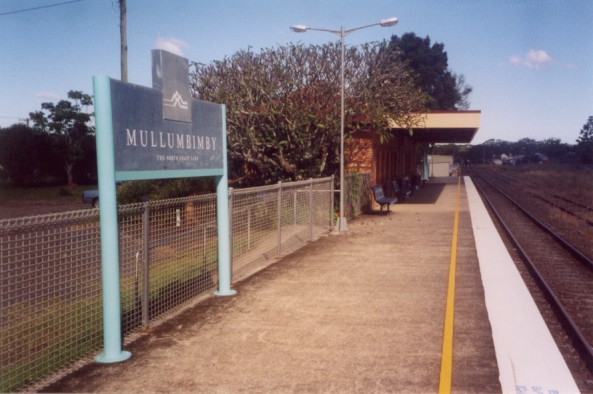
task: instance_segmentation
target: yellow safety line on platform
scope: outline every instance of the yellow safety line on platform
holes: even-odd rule
[[[454,218],[450,265],[445,319],[441,366],[439,392],[442,394],[451,392],[452,363],[453,351],[453,334],[454,312],[455,279],[456,271],[457,245],[460,200],[461,182],[461,178],[458,179],[455,213]]]

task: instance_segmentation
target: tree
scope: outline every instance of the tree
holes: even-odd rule
[[[516,156],[519,155],[531,155],[537,152],[537,143],[534,139],[528,138],[522,138],[513,144],[509,152],[506,152]]]
[[[97,184],[98,179],[97,166],[96,137],[90,134],[85,136],[81,143],[82,157],[75,162],[73,169],[73,178],[75,183],[80,184]]]
[[[588,120],[583,126],[577,139],[577,148],[581,155],[583,162],[589,164],[593,163],[593,116],[589,116]]]
[[[562,162],[569,162],[575,160],[574,155],[574,146],[564,143],[562,143],[560,139],[556,138],[549,138],[537,143],[537,151],[543,154],[551,160]]]
[[[54,150],[59,153],[67,178],[68,185],[74,184],[73,175],[73,168],[76,162],[82,158],[84,153],[82,144],[87,136],[94,134],[94,127],[88,125],[92,115],[82,110],[86,107],[92,105],[92,96],[78,91],[68,91],[68,98],[71,100],[61,100],[56,104],[47,102],[41,104],[42,110],[34,112],[29,114],[35,129],[50,135]]]
[[[335,174],[339,165],[340,113],[340,46],[338,42],[319,46],[290,45],[264,49],[257,53],[247,50],[242,50],[229,57],[211,64],[192,64],[192,86],[194,95],[202,99],[226,104],[229,154],[231,178],[244,185],[266,184],[286,179],[295,180]],[[385,50],[387,42],[348,48],[345,54],[345,122],[347,135],[359,130],[373,130],[383,139],[388,138],[386,125],[388,117],[398,121],[406,120],[414,110],[422,109],[422,94],[416,89],[409,73],[401,62],[392,62]]]
[[[431,45],[430,37],[421,38],[412,33],[406,33],[400,37],[393,35],[388,46],[393,56],[406,62],[416,81],[417,86],[428,95],[427,108],[434,110],[445,110],[466,109],[470,107],[468,98],[473,89],[466,84],[464,76],[455,74],[448,69],[448,56],[443,43],[435,43]]]
[[[490,163],[493,156],[499,158],[501,154],[511,154],[514,156],[522,156],[521,160],[516,163],[521,164],[540,163],[545,156],[550,162],[570,164],[574,164],[583,162],[575,154],[575,146],[570,144],[562,143],[560,139],[554,138],[549,138],[539,142],[529,138],[524,138],[514,142],[510,142],[499,140],[489,140],[484,143],[470,146],[467,151],[461,151],[459,155],[463,160],[467,159],[474,163]]]
[[[36,184],[41,177],[51,171],[51,164],[53,159],[51,150],[47,149],[49,145],[49,136],[33,129],[23,124],[16,124],[0,131],[0,164],[4,169],[11,181],[18,186],[30,186]]]

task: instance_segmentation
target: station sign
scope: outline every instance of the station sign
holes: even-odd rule
[[[225,136],[223,125],[223,106],[219,104],[193,99],[189,87],[189,68],[187,59],[161,50],[152,50],[153,88],[126,83],[111,79],[110,83],[115,170],[117,180],[147,179],[221,175],[223,168],[223,140]]]
[[[218,290],[214,293],[219,296],[229,296],[237,293],[230,288],[230,239],[228,201],[228,182],[226,152],[226,114],[224,105],[192,99],[189,86],[189,67],[187,59],[161,50],[152,50],[153,88],[121,82],[105,76],[94,76],[93,81],[95,108],[98,175],[99,181],[103,321],[104,352],[94,359],[101,363],[112,363],[127,360],[132,354],[122,350],[119,254],[118,204],[115,185],[117,181],[211,176],[216,178],[216,203],[218,255]]]

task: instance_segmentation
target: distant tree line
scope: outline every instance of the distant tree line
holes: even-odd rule
[[[584,163],[589,164],[593,164],[593,116],[589,116],[588,120],[583,126],[578,137],[576,149],[578,154]]]
[[[57,103],[43,103],[40,111],[30,113],[31,126],[23,124],[16,124],[6,128],[0,128],[0,165],[2,169],[0,173],[4,180],[21,187],[52,185],[66,185],[95,183],[97,178],[94,127],[90,125],[92,114],[84,110],[93,105],[91,95],[76,91],[69,91],[67,100],[61,100]]]
[[[539,141],[529,138],[524,138],[514,142],[493,139],[480,144],[469,145],[453,144],[436,145],[431,149],[433,154],[454,156],[458,162],[468,162],[474,164],[490,164],[495,159],[500,159],[502,155],[513,157],[515,164],[540,163],[542,159],[559,164],[568,164],[589,165],[593,164],[593,116],[590,116],[580,132],[575,144],[563,143],[560,139],[551,138]]]

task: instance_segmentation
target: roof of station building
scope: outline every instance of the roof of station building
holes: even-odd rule
[[[415,141],[423,143],[470,143],[478,131],[480,124],[481,110],[466,110],[464,111],[439,111],[417,114],[415,122],[412,126],[405,127],[398,125],[396,122],[390,121],[390,128],[394,131],[401,130],[410,134]]]

